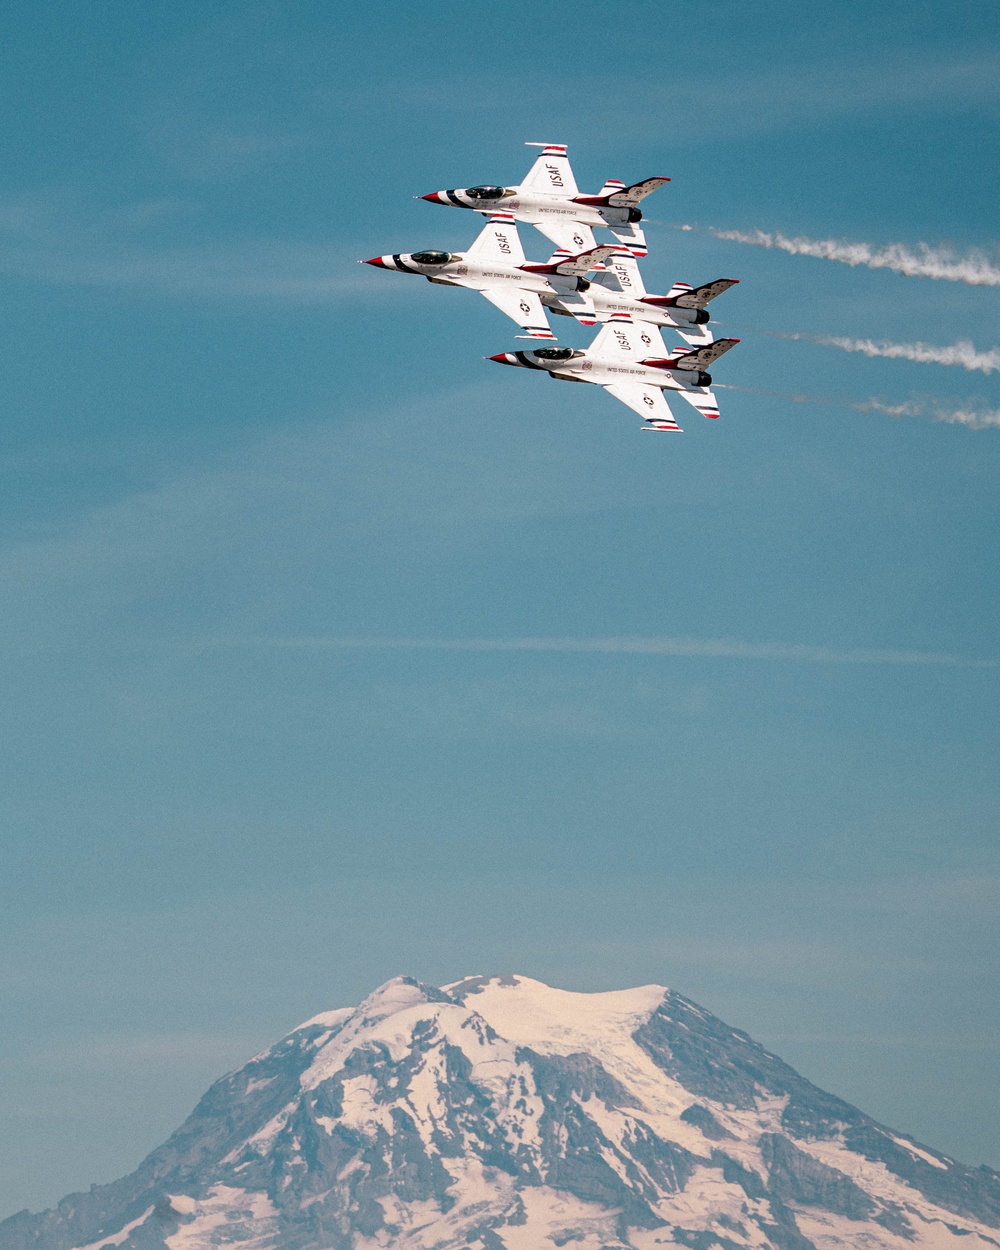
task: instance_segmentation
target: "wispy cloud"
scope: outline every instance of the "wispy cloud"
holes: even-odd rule
[[[352,637],[240,637],[216,639],[203,644],[207,647],[236,647],[310,650],[439,651],[472,652],[528,652],[582,654],[613,654],[788,661],[814,663],[920,665],[954,667],[999,668],[1000,660],[965,657],[951,654],[887,649],[839,649],[817,646],[776,642],[758,643],[735,639],[700,639],[657,637],[551,638],[543,637],[490,638],[480,639]]]
[[[981,250],[975,249],[961,253],[945,245],[891,243],[880,246],[865,242],[810,238],[806,236],[790,236],[780,231],[722,229],[661,222],[673,228],[708,234],[718,239],[841,263],[853,267],[864,267],[875,270],[885,269],[907,276],[963,283],[972,286],[1000,286],[1000,261]]]

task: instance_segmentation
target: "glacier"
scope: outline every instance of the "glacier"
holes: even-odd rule
[[[0,1223],[0,1250],[205,1250],[238,1242],[248,1250],[651,1250],[655,1247],[904,1250],[1000,1250],[1000,1173],[969,1167],[880,1124],[851,1105],[819,1089],[746,1035],[670,989],[655,985],[604,993],[571,993],[514,975],[469,978],[437,989],[401,976],[378,988],[358,1006],[319,1014],[212,1086],[184,1124],[128,1177],[66,1198],[46,1213],[21,1212]]]

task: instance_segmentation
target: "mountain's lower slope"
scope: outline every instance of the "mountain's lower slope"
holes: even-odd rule
[[[815,1087],[753,1041],[673,992],[654,986],[607,994],[568,994],[520,977],[470,979],[438,991],[401,977],[384,985],[358,1007],[318,1016],[211,1088],[186,1123],[129,1178],[69,1197],[42,1215],[22,1213],[0,1224],[0,1250],[199,1250],[239,1242],[249,1250],[376,1250],[555,1250],[648,1250],[663,1245],[800,1250],[865,1247],[869,1250],[983,1250],[1000,1246],[1000,1175],[986,1168],[971,1169],[879,1125],[856,1109]]]

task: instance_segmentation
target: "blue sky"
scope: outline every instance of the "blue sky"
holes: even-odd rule
[[[620,12],[583,0],[571,6],[232,4],[37,3],[10,15],[0,64],[0,272],[3,278],[0,612],[3,829],[0,922],[1,1215],[125,1173],[182,1119],[209,1081],[314,1012],[347,1003],[401,971],[440,983],[471,972],[518,970],[575,989],[667,982],[758,1037],[820,1084],[968,1162],[1000,1165],[997,1089],[997,495],[1000,431],[854,411],[843,402],[1000,409],[996,377],[768,337],[759,330],[994,347],[1000,290],[872,271],[720,241],[706,227],[996,252],[999,23],[995,3],[756,3],[695,12],[643,0]],[[636,416],[592,388],[562,386],[482,360],[516,345],[513,326],[481,300],[354,264],[382,251],[468,244],[478,219],[411,198],[442,187],[519,179],[532,155],[523,140],[568,142],[581,188],[664,173],[673,181],[647,203],[650,290],[727,275],[742,279],[715,307],[744,341],[715,371],[719,382],[841,402],[797,402],[725,390],[720,422],[682,413],[683,437],[641,439]],[[525,227],[528,256],[545,258],[546,241]],[[563,341],[582,346],[587,332],[558,323]]]

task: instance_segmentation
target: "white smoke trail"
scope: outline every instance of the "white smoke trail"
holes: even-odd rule
[[[908,417],[925,417],[937,423],[953,424],[976,430],[1000,428],[1000,409],[989,408],[974,400],[967,401],[913,400],[893,404],[874,398],[863,401],[853,401],[827,396],[786,392],[762,388],[716,383],[715,389],[731,390],[810,405],[840,407],[866,414],[877,413],[897,418]]]
[[[926,415],[926,410],[923,404],[912,401],[896,404],[889,404],[871,397],[866,401],[847,403],[847,407],[865,414],[878,413],[898,418],[906,416],[919,416]]]
[[[984,409],[969,404],[955,409],[947,408],[943,406],[935,406],[932,411],[933,419],[937,422],[962,425],[968,428],[978,430],[990,428],[1000,428],[1000,409]]]
[[[790,237],[781,232],[725,230],[707,226],[707,232],[717,238],[769,249],[781,250],[792,255],[804,255],[846,264],[852,267],[863,266],[872,269],[886,269],[908,276],[958,282],[974,286],[1000,286],[1000,266],[981,251],[973,250],[961,255],[950,248],[942,246],[936,247],[920,242],[914,250],[905,244],[895,243],[878,248],[866,243],[841,240],[816,240],[803,236]],[[680,226],[685,230],[696,229],[689,226]]]
[[[1000,371],[1000,348],[993,348],[987,351],[978,351],[969,340],[960,340],[949,346],[936,346],[920,342],[912,343],[896,343],[884,340],[860,339],[847,337],[798,334],[788,334],[788,338],[808,341],[820,345],[833,347],[849,352],[857,352],[869,357],[900,359],[923,363],[935,363],[946,366],[954,366],[989,374]]]
[[[895,417],[926,417],[937,423],[955,424],[978,430],[1000,427],[1000,410],[986,408],[974,401],[967,401],[956,406],[936,400],[914,401],[898,404],[887,404],[875,399],[846,405],[853,410],[865,413],[877,412]]]
[[[921,363],[932,363],[990,374],[1000,371],[1000,348],[996,347],[980,352],[970,340],[959,340],[950,345],[938,346],[921,342],[909,343],[897,343],[889,341],[786,331],[756,329],[719,322],[719,326],[791,341],[805,342],[863,354],[869,357],[900,359]]]

